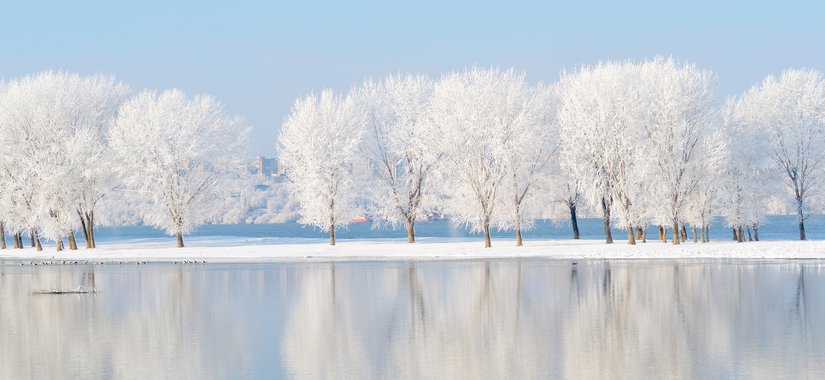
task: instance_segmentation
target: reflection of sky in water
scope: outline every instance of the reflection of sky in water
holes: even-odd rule
[[[736,264],[717,261],[697,262],[571,262],[515,260],[496,262],[349,263],[230,265],[60,266],[42,267],[0,264],[0,378],[539,378],[556,377],[579,378],[731,378],[823,377],[825,366],[825,266],[812,262],[771,262]],[[78,285],[93,285],[101,292],[95,295],[31,295],[33,288],[73,288]]]

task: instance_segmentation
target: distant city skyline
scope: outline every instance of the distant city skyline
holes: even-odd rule
[[[812,2],[749,2],[660,4],[652,1],[631,1],[618,4],[554,4],[539,2],[420,2],[398,3],[371,2],[347,3],[299,2],[288,4],[248,2],[227,5],[216,2],[120,3],[92,1],[79,3],[59,2],[26,2],[5,5],[0,31],[4,37],[0,53],[0,77],[3,81],[44,70],[62,70],[84,74],[101,73],[116,75],[136,92],[144,88],[179,88],[190,94],[206,93],[221,99],[229,113],[243,117],[252,128],[248,155],[274,157],[277,132],[296,98],[327,87],[341,92],[368,78],[378,79],[395,72],[420,72],[434,76],[473,65],[511,67],[526,71],[530,82],[554,82],[562,70],[609,59],[639,60],[659,54],[695,63],[718,74],[720,99],[740,93],[770,74],[795,66],[825,70],[825,24],[821,20],[825,6]]]

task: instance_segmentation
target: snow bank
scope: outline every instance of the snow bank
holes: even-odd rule
[[[316,239],[239,238],[235,237],[190,238],[187,248],[174,248],[174,239],[152,239],[120,241],[103,245],[94,250],[86,250],[55,252],[53,247],[44,247],[44,251],[38,252],[31,248],[20,250],[7,249],[0,252],[0,259],[32,261],[88,260],[112,262],[128,261],[170,262],[191,260],[201,262],[269,262],[405,260],[448,260],[530,258],[568,260],[591,259],[825,259],[825,241],[767,241],[740,243],[732,242],[690,243],[674,246],[669,243],[651,242],[630,246],[620,242],[608,246],[599,240],[556,240],[526,241],[524,247],[514,247],[512,241],[494,241],[492,248],[484,249],[479,239],[422,239],[412,246],[401,240],[340,240],[337,246],[330,247],[326,240]]]

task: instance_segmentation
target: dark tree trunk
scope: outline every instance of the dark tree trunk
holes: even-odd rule
[[[705,232],[704,236],[705,238],[704,242],[710,242],[709,229],[709,225],[706,225],[704,226]]]
[[[569,207],[570,209],[570,215],[573,235],[573,239],[575,240],[580,239],[580,234],[577,221],[577,208],[576,204],[574,204]]]
[[[516,230],[516,246],[520,247],[523,246],[522,235],[521,229],[519,226]]]
[[[679,245],[681,241],[680,237],[679,226],[678,220],[674,219],[673,222],[673,235],[672,244],[677,245]]]
[[[61,252],[64,248],[62,237],[55,242],[56,251]]]
[[[86,225],[88,230],[88,235],[90,244],[90,248],[96,248],[96,245],[94,231],[94,211],[89,211],[86,213],[87,219]]]
[[[35,242],[35,246],[37,251],[42,251],[42,247],[41,242],[39,237],[39,233],[35,230],[33,230],[33,238]]]
[[[178,232],[176,233],[177,247],[180,248],[184,247],[184,243],[183,236],[181,232]]]
[[[754,239],[755,241],[759,241],[759,225],[755,223],[754,225],[753,223]]]
[[[2,244],[0,245],[0,249],[5,249],[7,248],[6,244],[6,240],[4,224],[3,222],[0,222],[0,237]]]
[[[414,223],[415,221],[411,219],[408,219],[407,224],[407,231],[408,243],[415,243],[415,234]]]
[[[682,242],[686,242],[687,238],[687,233],[686,228],[684,224],[682,224],[681,227],[680,233]]]
[[[696,243],[698,242],[698,229],[696,226],[692,226],[693,234],[693,242]]]
[[[336,225],[332,224],[329,235],[329,244],[330,246],[334,246],[336,244],[335,233],[335,226]]]
[[[485,220],[483,228],[484,249],[485,248],[490,248],[491,246],[490,230],[489,221]]]
[[[70,231],[68,235],[69,249],[72,250],[76,250],[78,249],[76,240],[75,235],[73,231]]]
[[[635,233],[635,229],[631,226],[629,226],[625,229],[627,230],[628,238],[628,245],[634,245],[636,244]]]
[[[736,227],[732,227],[732,231],[733,241],[738,241],[738,236]]]
[[[30,229],[29,234],[30,234],[31,246],[32,247],[36,247],[35,236],[36,234],[34,229]]]
[[[741,242],[740,243],[745,241],[744,238],[744,231],[742,226],[740,224],[737,229],[737,242]]]
[[[660,225],[659,227],[658,225],[658,232],[659,240],[663,242],[667,242],[666,233],[665,227]]]
[[[750,226],[747,226],[746,228],[748,235],[748,241],[753,241],[753,235],[752,237]]]
[[[14,248],[17,249],[22,249],[22,241],[20,237],[20,233],[18,232],[13,234]]]
[[[91,248],[91,243],[90,238],[88,234],[88,230],[86,224],[84,215],[79,211],[78,210],[78,214],[81,222],[81,227],[85,242],[86,242],[86,249]]]
[[[605,235],[605,240],[606,244],[613,244],[612,233],[610,227],[610,210],[605,198],[602,198],[603,215],[603,219]]]

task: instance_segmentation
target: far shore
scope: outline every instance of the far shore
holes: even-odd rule
[[[638,259],[644,260],[657,259],[816,259],[825,259],[825,241],[767,241],[739,243],[731,241],[714,241],[707,243],[686,242],[679,245],[657,241],[650,241],[632,246],[621,240],[609,245],[602,240],[545,240],[525,241],[525,247],[515,247],[513,241],[503,240],[493,241],[493,247],[484,249],[480,240],[466,239],[425,238],[413,244],[394,239],[364,239],[340,240],[336,246],[329,246],[325,239],[294,239],[218,237],[191,238],[185,248],[176,248],[174,240],[154,239],[102,242],[94,249],[86,249],[55,251],[53,246],[44,246],[44,250],[39,252],[32,248],[0,250],[0,261],[19,261],[24,264],[29,263],[66,264],[75,262],[136,264],[154,262],[234,263],[285,262],[378,261],[501,259],[523,258],[569,260]]]

